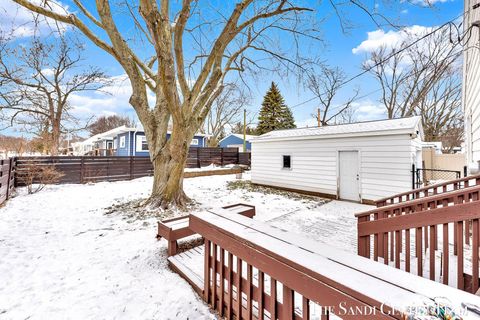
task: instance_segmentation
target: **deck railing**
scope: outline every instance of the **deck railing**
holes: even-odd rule
[[[375,201],[375,205],[378,207],[394,204],[421,198],[428,196],[439,194],[447,192],[464,188],[472,187],[480,184],[480,175],[473,175],[466,177],[435,184],[401,193]]]
[[[477,297],[465,294],[460,291],[392,269],[360,257],[341,252],[303,238],[299,239],[286,232],[243,217],[231,215],[221,211],[190,214],[190,228],[205,238],[204,251],[204,286],[203,293],[205,301],[223,317],[241,319],[329,319],[333,313],[337,318],[348,319],[404,319],[407,315],[398,308],[393,308],[397,303],[403,306],[432,300],[434,295],[443,295],[451,297],[457,302],[478,301]]]
[[[479,289],[479,252],[480,186],[471,186],[468,181],[462,179],[466,184],[465,188],[418,199],[380,207],[373,210],[355,215],[358,219],[358,254],[378,261],[383,259],[383,263],[392,265],[400,269],[474,293]],[[478,182],[479,176],[474,179]]]

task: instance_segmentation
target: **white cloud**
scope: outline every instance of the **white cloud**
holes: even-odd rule
[[[386,47],[387,49],[391,49],[397,47],[408,39],[417,38],[424,35],[434,29],[432,27],[428,27],[415,25],[396,31],[390,30],[386,32],[380,29],[373,31],[367,33],[367,39],[362,42],[356,47],[352,49],[353,54],[366,53],[370,53],[375,51],[382,47]]]
[[[412,4],[417,5],[426,6],[424,7],[431,6],[432,6],[438,3],[444,3],[450,0],[410,0],[409,2]]]
[[[111,84],[105,87],[100,91],[71,95],[69,102],[72,108],[71,113],[81,119],[87,119],[93,116],[114,115],[112,114],[127,115],[134,115],[135,113],[133,107],[128,103],[132,92],[130,83],[126,75],[125,75],[111,77]],[[149,98],[150,107],[155,103],[155,96],[150,93]]]
[[[365,121],[382,119],[386,118],[386,114],[384,106],[378,102],[374,102],[370,100],[365,100],[361,101],[352,103],[352,107],[355,111],[355,117],[357,121]]]
[[[55,22],[54,20],[37,15],[12,1],[3,0],[0,10],[0,32],[2,32],[4,36],[14,38],[20,38],[33,36],[36,33],[40,35],[47,35],[51,34],[52,30],[57,30],[57,27],[62,32],[66,31],[68,27],[64,24]],[[68,6],[58,2],[48,1],[49,8],[48,9],[61,14],[68,14]],[[44,0],[32,0],[32,2],[38,5],[44,5]],[[37,22],[37,26],[35,29],[35,19]]]

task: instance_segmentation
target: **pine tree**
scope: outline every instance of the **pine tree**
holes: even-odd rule
[[[295,128],[294,118],[290,110],[286,104],[276,84],[273,81],[270,88],[264,97],[259,116],[259,121],[256,132],[260,135],[274,130]]]

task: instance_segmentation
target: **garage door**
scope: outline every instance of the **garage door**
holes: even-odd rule
[[[358,151],[339,151],[339,195],[340,199],[355,201],[360,201],[359,188],[359,170]]]

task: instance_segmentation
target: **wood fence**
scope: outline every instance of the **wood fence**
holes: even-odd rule
[[[208,212],[191,213],[189,227],[205,239],[203,254],[203,277],[197,279],[198,285],[203,285],[202,295],[205,301],[223,317],[230,319],[332,319],[407,319],[409,307],[431,302],[437,296],[448,297],[453,305],[448,307],[457,308],[462,302],[476,304],[480,301],[478,297],[442,285],[327,246],[242,216],[216,209]],[[184,277],[193,276],[185,272]]]
[[[479,227],[480,213],[480,185],[471,184],[464,188],[380,207],[373,210],[355,215],[358,219],[358,254],[362,256],[394,266],[400,269],[474,293],[479,289],[479,265],[480,231]],[[478,182],[478,177],[473,179]]]
[[[24,180],[31,168],[52,167],[57,171],[62,174],[58,183],[82,183],[104,181],[110,181],[127,180],[153,175],[153,166],[149,157],[129,156],[131,157],[113,156],[66,156],[48,157],[16,157],[15,185],[20,186],[24,185]],[[197,168],[207,166],[211,164],[220,165],[239,164],[250,165],[250,154],[245,154],[241,153],[235,148],[190,148],[187,163],[187,167],[192,168]]]
[[[0,160],[0,205],[4,203],[9,197],[14,187],[14,180],[15,160],[12,158],[4,160]]]

